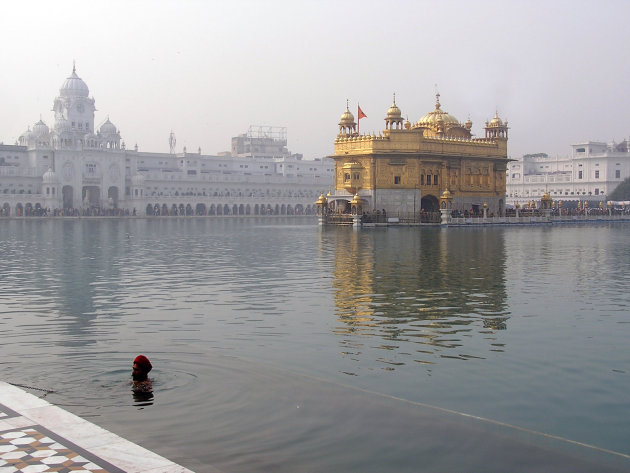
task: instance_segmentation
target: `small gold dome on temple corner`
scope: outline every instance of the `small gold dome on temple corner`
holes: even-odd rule
[[[354,195],[352,201],[351,200],[350,204],[356,204],[354,205],[361,203],[361,199],[358,193]]]
[[[354,123],[354,117],[352,113],[347,109],[346,110],[342,115],[340,119],[340,124],[350,124]]]
[[[327,203],[327,199],[324,195],[323,192],[319,197],[317,201],[316,200],[316,204],[323,204]]]
[[[395,102],[394,102],[387,112],[387,118],[401,118],[401,111]]]
[[[503,126],[503,121],[499,118],[498,114],[498,110],[495,114],[495,115],[490,122],[490,126]]]
[[[448,199],[452,197],[452,196],[451,192],[447,189],[442,193],[442,198],[444,199]]]

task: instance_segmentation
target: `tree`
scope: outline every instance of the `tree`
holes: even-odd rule
[[[609,200],[618,201],[626,201],[630,200],[630,178],[626,178],[623,182],[619,184],[609,196]]]

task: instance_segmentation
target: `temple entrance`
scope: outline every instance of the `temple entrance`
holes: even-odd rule
[[[96,207],[100,207],[100,188],[97,186],[84,186],[82,190],[82,199],[83,207],[87,208]]]
[[[65,185],[67,186],[63,186],[62,190],[63,202],[63,208],[65,209],[69,209],[74,207],[73,200],[73,190],[72,186],[71,186]]]
[[[118,187],[114,186],[113,186],[108,189],[108,201],[110,198],[112,203],[113,201],[113,206],[114,208],[118,208],[119,198],[119,192]]]
[[[426,212],[435,212],[439,211],[439,204],[438,200],[435,196],[431,195],[427,195],[421,199],[421,209]]]

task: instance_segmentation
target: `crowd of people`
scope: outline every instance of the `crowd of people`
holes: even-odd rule
[[[57,208],[53,209],[41,207],[32,207],[26,206],[24,209],[20,208],[15,209],[14,216],[21,217],[68,217],[91,216],[106,216],[113,217],[136,216],[136,209],[133,210],[116,208],[110,209],[103,209],[99,207],[90,207],[82,209],[74,208]],[[6,208],[0,208],[0,217],[7,217],[11,216],[10,209]]]

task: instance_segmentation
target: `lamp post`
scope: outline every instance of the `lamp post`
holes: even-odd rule
[[[445,189],[440,198],[441,204],[440,202],[441,222],[442,225],[447,225],[449,222],[451,217],[453,197],[449,190]]]

